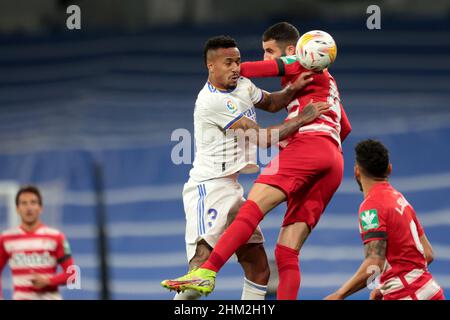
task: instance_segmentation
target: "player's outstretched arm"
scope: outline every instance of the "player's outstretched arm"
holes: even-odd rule
[[[257,145],[265,148],[284,139],[298,130],[302,126],[314,120],[322,114],[329,110],[329,105],[324,102],[312,102],[312,99],[309,104],[304,108],[300,114],[286,122],[265,128],[261,128],[257,123],[246,117],[241,118],[233,124],[230,128],[237,134],[247,135],[250,131],[255,134]]]
[[[278,59],[272,60],[257,61],[245,62],[241,63],[240,74],[245,77],[250,78],[273,77],[279,77],[283,76],[299,74],[303,69],[298,61],[294,61],[293,59],[289,59],[290,63],[286,63],[287,59],[276,58]]]
[[[264,96],[262,100],[255,105],[256,108],[264,110],[273,113],[277,112],[282,109],[287,107],[294,98],[297,92],[313,81],[312,75],[315,74],[312,72],[304,72],[291,84],[288,85],[282,90],[270,93],[264,91]]]
[[[387,241],[385,240],[374,240],[365,244],[365,259],[356,273],[334,293],[324,298],[327,300],[341,300],[362,289],[367,286],[368,279],[374,274],[374,267],[381,272],[384,266]]]

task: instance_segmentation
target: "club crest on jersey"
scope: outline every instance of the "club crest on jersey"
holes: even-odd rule
[[[228,99],[224,102],[226,102],[226,106],[228,110],[232,113],[235,113],[237,111],[237,107],[235,103],[230,99]]]
[[[360,214],[360,218],[362,229],[365,231],[378,228],[379,226],[379,221],[378,214],[376,209],[371,209],[369,210],[364,211]]]

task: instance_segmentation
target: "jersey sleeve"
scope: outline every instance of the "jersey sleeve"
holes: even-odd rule
[[[283,63],[279,60],[267,60],[265,61],[259,61],[243,62],[241,65],[240,74],[245,77],[251,78],[270,77],[284,76],[284,70]]]
[[[340,105],[341,111],[341,120],[340,122],[341,126],[340,137],[342,143],[350,133],[352,130],[352,128],[349,120],[342,105]]]
[[[1,273],[9,258],[8,254],[5,249],[4,246],[4,240],[2,236],[0,234],[0,275],[1,277]]]
[[[359,227],[362,240],[364,244],[376,240],[387,240],[386,217],[386,213],[382,207],[376,203],[372,201],[366,201],[360,208],[358,216],[359,216]]]
[[[3,238],[0,234],[0,300],[4,299],[3,298],[2,291],[2,280],[1,282],[2,277],[1,277],[3,269],[7,262],[9,258],[7,253],[4,247],[4,243]]]
[[[257,87],[254,83],[249,80],[249,92],[251,100],[254,105],[262,101],[264,96],[263,90]]]
[[[424,230],[414,210],[412,210],[412,218],[415,224],[417,229],[418,235],[420,238],[423,234],[424,236]]]
[[[271,60],[244,62],[241,65],[240,74],[245,77],[251,78],[272,77],[279,77],[284,76],[295,75],[309,70],[304,69],[301,65],[297,60],[295,56],[286,56],[288,57],[283,57]]]
[[[68,242],[64,235],[65,234],[61,234],[59,239],[58,244],[56,256],[59,266],[60,264],[63,270],[59,273],[51,277],[50,278],[50,286],[55,287],[62,285],[67,284],[68,279],[72,276],[71,272],[73,272],[69,269],[74,263],[71,253],[71,250]]]
[[[67,260],[71,258],[71,249],[68,241],[62,232],[59,239],[56,253],[56,257],[59,264],[60,264]]]

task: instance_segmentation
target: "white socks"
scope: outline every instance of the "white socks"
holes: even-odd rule
[[[251,281],[246,278],[244,278],[244,283],[243,290],[241,298],[241,300],[265,300],[265,296],[267,291],[267,285],[260,285],[255,283]]]

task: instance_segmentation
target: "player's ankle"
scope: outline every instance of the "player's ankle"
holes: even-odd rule
[[[197,270],[202,274],[202,275],[210,277],[214,277],[216,276],[216,272],[205,267],[202,267]]]

